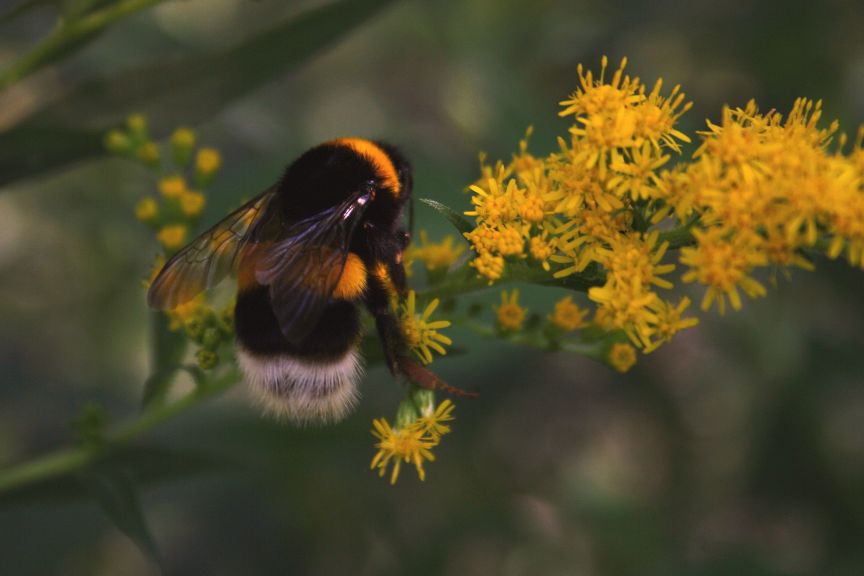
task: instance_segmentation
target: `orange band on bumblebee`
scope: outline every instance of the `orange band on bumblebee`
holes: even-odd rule
[[[365,139],[357,138],[344,138],[333,141],[334,144],[346,146],[367,159],[373,164],[378,177],[384,186],[388,188],[397,198],[401,192],[401,186],[396,168],[390,157],[383,149],[373,142]]]
[[[367,278],[367,270],[361,258],[356,253],[348,253],[340,279],[333,292],[333,297],[346,300],[354,300],[360,297],[366,288]]]

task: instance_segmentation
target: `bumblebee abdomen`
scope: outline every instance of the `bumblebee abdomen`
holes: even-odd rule
[[[239,291],[235,311],[235,323],[238,361],[253,394],[269,412],[303,423],[335,421],[347,414],[357,401],[357,382],[363,372],[357,349],[361,334],[361,325],[356,304],[345,300],[333,300],[327,305],[314,329],[301,342],[291,343],[284,337],[272,309],[267,286],[259,285]]]

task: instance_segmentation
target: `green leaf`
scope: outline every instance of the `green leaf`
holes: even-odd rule
[[[447,219],[460,233],[460,236],[473,230],[475,226],[471,222],[462,215],[446,205],[438,201],[426,198],[420,198],[420,202],[432,208]]]
[[[92,80],[74,89],[64,98],[31,116],[10,133],[0,134],[0,186],[42,171],[60,168],[101,152],[101,135],[133,113],[143,113],[149,117],[150,126],[156,134],[164,134],[181,124],[194,125],[208,119],[231,103],[290,71],[324,49],[337,42],[395,0],[344,0],[313,9],[280,24],[236,46],[219,52],[176,60],[153,62],[104,78]],[[56,145],[48,137],[56,132],[64,138]],[[17,148],[24,142],[24,149]]]
[[[144,517],[132,478],[128,471],[103,469],[104,470],[89,470],[80,476],[80,479],[118,529],[128,536],[139,548],[146,555],[162,568],[157,549]]]

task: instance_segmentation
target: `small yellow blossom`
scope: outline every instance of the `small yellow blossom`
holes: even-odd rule
[[[449,399],[444,399],[431,413],[421,416],[417,421],[418,426],[433,437],[438,438],[450,432],[450,427],[442,423],[454,420],[452,413],[455,407]]]
[[[476,258],[471,261],[469,265],[477,270],[480,275],[488,279],[490,285],[495,280],[500,279],[504,271],[504,261],[503,257],[494,255],[488,252],[481,252]]]
[[[204,178],[208,178],[220,168],[221,164],[221,156],[217,150],[213,148],[201,148],[198,152],[196,159],[196,170],[199,175]]]
[[[406,260],[423,262],[425,268],[431,272],[447,270],[455,263],[465,250],[464,244],[454,245],[455,239],[452,235],[447,235],[440,243],[429,242],[426,230],[421,230],[419,236],[419,244],[410,246],[406,254]]]
[[[519,291],[515,288],[508,297],[507,291],[502,291],[501,296],[501,305],[493,308],[495,309],[499,328],[504,331],[516,331],[521,328],[528,310],[518,305]]]
[[[380,477],[384,475],[392,461],[392,470],[389,482],[394,485],[398,478],[402,462],[413,464],[421,481],[425,480],[424,461],[434,461],[435,457],[431,450],[438,442],[417,425],[412,425],[402,428],[392,428],[385,418],[372,420],[374,428],[372,434],[380,441],[374,446],[379,449],[371,461],[370,469],[378,469]]]
[[[424,462],[436,460],[431,450],[440,443],[441,437],[450,432],[450,427],[442,423],[452,421],[453,403],[446,399],[433,411],[403,426],[394,428],[383,418],[373,420],[372,434],[379,440],[375,445],[378,450],[371,462],[370,469],[377,469],[380,476],[384,476],[388,467],[392,464],[390,483],[394,485],[398,478],[402,463],[413,464],[421,481],[425,480]]]
[[[146,223],[151,222],[158,216],[158,206],[155,200],[149,196],[140,200],[135,207],[135,215],[138,220]]]
[[[166,250],[175,251],[184,245],[186,241],[188,230],[187,226],[180,224],[176,225],[169,225],[160,229],[157,235],[158,240]]]
[[[174,331],[178,331],[185,328],[189,322],[199,316],[206,310],[207,303],[205,293],[200,293],[194,298],[182,304],[167,312],[169,320],[169,330]]]
[[[433,359],[432,350],[443,356],[447,353],[444,347],[452,344],[452,340],[437,331],[451,326],[451,322],[446,320],[430,321],[431,316],[439,304],[439,299],[434,299],[427,305],[422,314],[417,314],[416,303],[416,292],[410,290],[405,301],[400,308],[400,322],[404,335],[409,346],[419,359],[425,364],[431,363]]]
[[[183,214],[188,217],[195,217],[199,215],[203,209],[206,199],[202,193],[193,191],[184,191],[180,197],[180,204]]]
[[[702,310],[708,310],[716,299],[721,314],[725,312],[725,298],[728,297],[733,309],[740,310],[742,303],[738,290],[739,286],[751,298],[764,296],[766,292],[765,287],[750,275],[754,267],[767,264],[767,258],[762,248],[763,241],[756,233],[743,231],[730,235],[718,227],[705,231],[696,230],[694,234],[697,241],[697,247],[686,247],[681,250],[680,261],[691,269],[682,276],[684,282],[698,282],[709,287],[702,302]]]
[[[147,130],[147,122],[145,117],[140,114],[133,114],[128,116],[126,122],[131,133],[139,135],[145,135]]]
[[[636,351],[634,347],[629,344],[620,342],[612,345],[609,353],[608,360],[612,367],[622,373],[629,371],[632,366],[636,363]]]
[[[106,134],[104,142],[106,149],[114,153],[122,153],[126,152],[130,149],[131,143],[127,135],[117,130],[111,130]]]
[[[150,166],[155,166],[159,161],[160,156],[158,148],[154,142],[145,142],[138,147],[136,154],[139,160]]]
[[[675,334],[682,330],[696,326],[700,321],[694,317],[683,317],[685,311],[691,303],[689,298],[685,297],[679,301],[678,305],[674,305],[669,302],[663,301],[655,308],[656,318],[656,323],[652,326],[651,335],[652,340],[645,348],[646,353],[654,350],[662,344],[670,341]]]
[[[195,133],[191,130],[185,127],[180,127],[175,130],[171,137],[171,143],[175,148],[184,149],[189,149],[194,148],[196,141]]]
[[[161,194],[166,198],[170,199],[179,198],[187,191],[186,182],[183,176],[175,175],[173,176],[166,177],[159,181],[159,189]]]
[[[569,332],[583,327],[588,324],[585,319],[589,311],[580,307],[572,301],[572,297],[568,296],[557,301],[554,306],[553,313],[548,317],[552,324],[560,329]]]

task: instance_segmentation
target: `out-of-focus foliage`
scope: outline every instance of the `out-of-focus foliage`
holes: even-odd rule
[[[366,574],[859,574],[864,568],[864,447],[859,424],[864,415],[860,272],[817,257],[816,274],[755,272],[772,297],[745,302],[746,314],[704,314],[699,329],[684,332],[623,375],[578,357],[529,350],[500,341],[518,337],[506,323],[544,324],[579,330],[590,300],[554,287],[508,286],[466,297],[473,318],[495,327],[490,341],[455,323],[445,330],[456,346],[434,365],[448,382],[482,392],[480,400],[458,402],[453,434],[438,446],[423,485],[403,471],[395,488],[366,471],[377,450],[370,447],[369,422],[397,404],[404,394],[381,367],[370,370],[359,410],[339,426],[301,430],[259,417],[239,389],[153,428],[133,428],[136,440],[106,471],[93,462],[91,476],[47,482],[4,496],[0,517],[2,572],[13,574],[156,574],[157,566],[140,551],[153,548],[167,573],[344,573],[346,568]],[[706,128],[698,123],[755,98],[764,109],[789,110],[799,95],[824,100],[825,116],[855,127],[864,117],[860,32],[864,18],[859,2],[809,3],[763,2],[669,4],[625,2],[421,2],[353,2],[345,19],[341,4],[189,0],[127,15],[80,49],[0,94],[0,318],[0,470],[58,448],[76,432],[81,451],[111,449],[111,438],[130,433],[117,422],[138,422],[151,342],[141,283],[160,248],[152,232],[133,220],[136,203],[155,188],[146,169],[98,155],[105,131],[139,108],[149,114],[157,140],[183,122],[221,150],[224,163],[199,220],[207,224],[272,182],[287,161],[323,139],[346,135],[377,136],[402,145],[415,164],[416,195],[465,207],[464,185],[477,179],[476,150],[507,159],[525,127],[533,123],[532,154],[548,156],[561,129],[556,104],[577,83],[576,64],[629,55],[640,76],[684,85],[695,106],[681,121],[685,134]],[[57,14],[43,5],[1,25],[0,64],[10,64],[50,33]],[[416,205],[417,224],[436,243],[453,228],[424,204]],[[166,406],[195,394],[215,394],[184,373]],[[293,21],[298,31],[260,45],[254,40]],[[413,264],[418,286],[431,274],[429,251]],[[335,39],[331,49],[297,67],[301,57]],[[249,45],[256,58],[232,60],[228,55]],[[445,290],[433,319],[449,317]],[[615,357],[624,366],[633,352],[620,347]],[[118,3],[94,2],[95,11]]]

